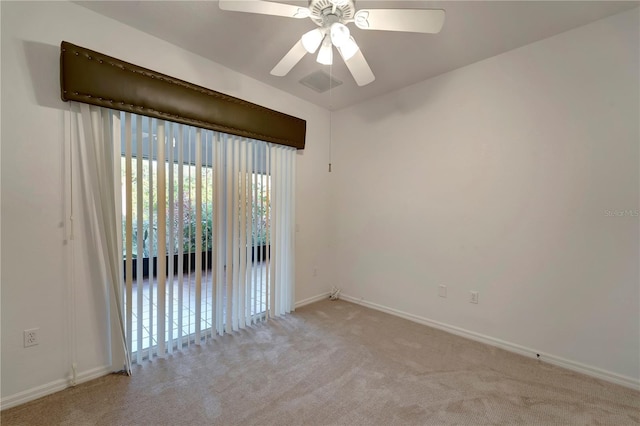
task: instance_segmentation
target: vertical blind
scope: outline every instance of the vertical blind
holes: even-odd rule
[[[191,344],[196,344],[291,311],[294,303],[294,285],[295,149],[148,117],[122,112],[119,117],[121,130],[122,217],[125,321],[127,345],[134,361],[169,354]]]

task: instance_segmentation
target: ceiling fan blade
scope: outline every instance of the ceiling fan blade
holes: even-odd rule
[[[358,11],[354,17],[355,24],[358,28],[368,30],[380,30],[409,32],[428,33],[439,33],[444,23],[445,11],[440,9],[374,9],[368,10],[364,9]]]
[[[220,9],[228,11],[244,12],[280,16],[299,18],[304,18],[309,17],[311,13],[308,8],[289,5],[287,4],[256,0],[220,0],[219,5]]]
[[[375,81],[375,77],[370,67],[359,48],[353,56],[345,61],[345,63],[358,85],[363,86]],[[338,48],[339,52],[344,60],[344,56],[342,49]]]
[[[307,52],[300,39],[281,60],[276,66],[272,69],[271,74],[275,76],[283,76],[287,75],[292,68],[304,57]]]

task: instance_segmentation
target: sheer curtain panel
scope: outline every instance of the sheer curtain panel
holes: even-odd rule
[[[123,311],[123,288],[121,250],[121,214],[119,210],[120,178],[119,145],[119,114],[103,108],[80,103],[70,102],[71,143],[71,150],[77,152],[81,193],[87,233],[81,237],[86,239],[94,251],[93,264],[97,266],[93,276],[99,277],[95,283],[106,296],[105,301],[108,305],[111,355],[111,365],[114,370],[124,370],[130,375],[130,352],[126,344]]]

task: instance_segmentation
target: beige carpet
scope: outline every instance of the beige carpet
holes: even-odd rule
[[[115,425],[329,425],[552,424],[640,424],[640,393],[462,338],[343,301],[324,301],[298,309],[294,314],[188,350],[181,354],[135,367],[133,377],[111,375],[3,412],[0,417],[2,425],[86,424]]]

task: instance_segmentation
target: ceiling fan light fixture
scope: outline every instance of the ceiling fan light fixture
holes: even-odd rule
[[[298,9],[294,15],[293,18],[303,19],[311,16],[311,11],[307,8],[298,8]]]
[[[349,37],[349,39],[338,48],[342,56],[345,61],[350,59],[358,52],[359,48],[353,37]]]
[[[370,27],[369,18],[369,12],[365,10],[361,10],[356,13],[354,17],[354,21],[357,27],[361,29],[367,29]]]
[[[331,25],[330,32],[331,41],[335,46],[339,48],[345,43],[349,41],[350,36],[350,32],[347,26],[341,23],[337,22]]]
[[[325,37],[317,57],[317,62],[324,65],[331,65],[333,61],[333,54],[332,45],[330,40],[328,36]]]
[[[312,54],[316,52],[322,41],[324,37],[324,32],[319,28],[310,31],[304,34],[301,39],[303,45],[306,51]]]

